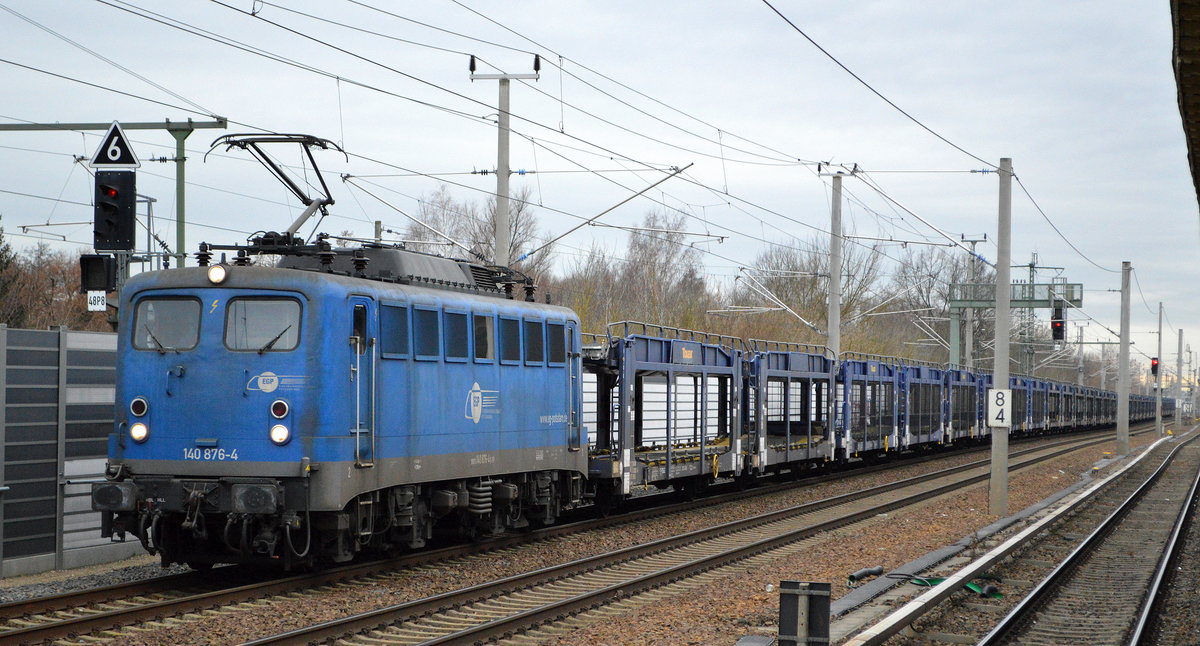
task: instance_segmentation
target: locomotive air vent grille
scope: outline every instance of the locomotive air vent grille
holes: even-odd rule
[[[473,277],[477,286],[483,288],[494,289],[498,289],[495,275],[492,271],[485,267],[473,264],[469,266]]]

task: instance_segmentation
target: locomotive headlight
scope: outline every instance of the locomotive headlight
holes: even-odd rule
[[[130,426],[129,433],[130,437],[136,442],[140,443],[145,441],[148,437],[149,430],[146,424],[139,422]]]
[[[271,427],[269,434],[271,441],[278,445],[283,445],[287,443],[290,438],[290,432],[288,428],[280,423]]]
[[[207,275],[211,283],[216,284],[220,284],[225,281],[227,274],[227,269],[224,265],[219,264],[211,266],[208,270]]]

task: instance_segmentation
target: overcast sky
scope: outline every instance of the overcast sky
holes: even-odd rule
[[[512,188],[530,187],[543,229],[561,233],[663,177],[662,168],[694,166],[599,221],[615,225],[634,225],[650,208],[684,211],[690,231],[727,236],[723,242],[698,242],[711,275],[725,281],[771,244],[803,247],[829,227],[829,190],[812,161],[856,164],[868,174],[846,180],[848,234],[908,240],[945,240],[920,218],[953,236],[996,235],[997,175],[975,172],[1010,156],[1023,186],[1086,259],[1059,237],[1017,185],[1014,190],[1012,262],[1028,263],[1032,254],[1084,288],[1088,340],[1110,340],[1119,323],[1119,263],[1130,260],[1141,287],[1132,297],[1134,356],[1154,354],[1157,301],[1166,305],[1164,359],[1173,369],[1177,327],[1195,335],[1200,309],[1194,269],[1200,233],[1172,71],[1169,3],[1016,1],[998,5],[958,2],[773,2],[795,25],[869,85],[954,147],[910,120],[838,66],[763,2],[386,2],[376,0],[270,3],[0,0],[4,89],[0,123],[146,121],[229,118],[230,130],[198,130],[188,139],[187,252],[202,240],[230,244],[257,230],[284,230],[303,206],[243,152],[202,155],[219,134],[265,130],[313,134],[340,143],[352,157],[317,153],[336,202],[320,230],[372,235],[374,219],[401,230],[422,199],[444,184],[457,200],[482,202],[495,186],[494,176],[468,173],[496,166],[496,82],[469,79],[468,54],[479,56],[478,72],[531,73],[534,53],[543,55],[540,81],[513,83],[512,167],[540,172],[513,177]],[[26,229],[74,250],[90,248],[92,179],[71,156],[95,153],[101,133],[0,132],[0,224],[18,247],[36,243],[23,225],[86,223]],[[166,131],[129,131],[139,158],[138,191],[156,198],[154,230],[171,246],[175,243],[173,165],[150,160],[173,155],[173,140]],[[596,242],[620,254],[624,232],[587,226],[562,241],[560,263]],[[299,151],[287,148],[280,160],[298,165]],[[994,262],[997,248],[989,241],[979,252]],[[904,250],[887,245],[880,250],[897,259]]]

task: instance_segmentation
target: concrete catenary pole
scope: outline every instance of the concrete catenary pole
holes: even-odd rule
[[[1155,422],[1156,434],[1160,437],[1164,435],[1164,429],[1162,411],[1162,374],[1164,370],[1162,363],[1162,333],[1163,305],[1160,300],[1158,310],[1157,357],[1160,363],[1159,367],[1153,376],[1154,380],[1155,400]]]
[[[494,221],[494,254],[493,261],[496,265],[507,266],[512,260],[511,248],[512,240],[510,198],[509,186],[510,178],[509,149],[510,125],[509,97],[511,80],[535,80],[539,79],[540,57],[534,56],[534,74],[475,74],[475,57],[471,56],[471,80],[497,80],[499,84],[498,111],[497,168],[496,209]]]
[[[1101,357],[1100,380],[1100,390],[1107,390],[1107,344],[1101,346]]]
[[[1011,248],[1010,232],[1011,226],[1012,158],[1001,158],[999,170],[999,186],[996,275],[995,290],[995,333],[993,375],[993,388],[1005,389],[1009,387],[1010,284]],[[991,432],[991,465],[989,485],[989,508],[992,515],[1004,517],[1008,512],[1008,427],[992,427]]]
[[[506,267],[511,259],[510,251],[512,237],[510,227],[510,206],[509,189],[510,179],[509,156],[510,116],[509,110],[510,80],[502,77],[499,81],[497,166],[496,211],[494,221],[495,248],[494,263]]]
[[[1077,385],[1083,386],[1084,382],[1084,371],[1083,332],[1083,326],[1079,325],[1077,328],[1077,342],[1078,346],[1077,369]]]
[[[827,320],[828,338],[828,347],[833,352],[835,362],[840,354],[841,302],[842,294],[841,278],[842,250],[841,212],[842,208],[842,176],[836,173],[832,178],[832,194],[829,269],[829,299]]]
[[[1184,344],[1183,339],[1183,329],[1181,328],[1178,332],[1177,363],[1175,387],[1173,389],[1175,402],[1174,423],[1176,427],[1176,432],[1179,432],[1182,421],[1182,410],[1183,378],[1184,374],[1183,367]]]
[[[1120,341],[1118,361],[1117,416],[1117,451],[1120,456],[1128,455],[1130,451],[1129,428],[1129,405],[1130,383],[1129,358],[1130,314],[1130,276],[1132,268],[1130,261],[1123,261],[1122,266],[1121,293],[1121,312]]]

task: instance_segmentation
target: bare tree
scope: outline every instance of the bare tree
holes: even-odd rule
[[[594,246],[568,269],[563,278],[555,282],[555,289],[580,316],[585,329],[599,330],[610,321],[633,320],[692,329],[705,329],[708,325],[706,311],[715,306],[716,298],[705,277],[699,251],[687,244],[684,234],[671,232],[685,229],[685,216],[656,212],[646,214],[641,227],[655,231],[631,231],[622,259],[613,258],[604,248]]]
[[[482,209],[476,204],[456,200],[444,185],[421,201],[417,216],[426,226],[411,222],[405,230],[404,239],[421,242],[410,246],[415,250],[446,255],[459,255],[459,251],[448,251],[445,239],[434,230],[469,248],[475,259],[491,261],[494,256],[495,199],[490,197]],[[553,246],[541,250],[529,258],[518,262],[521,256],[544,245],[550,236],[539,231],[535,212],[530,201],[531,189],[522,186],[510,199],[510,231],[512,238],[509,258],[502,264],[513,267],[537,280],[547,277],[553,260]]]
[[[79,292],[80,281],[79,256],[65,251],[53,252],[44,242],[25,254],[15,254],[0,237],[0,321],[14,328],[40,329],[52,326],[64,325],[74,329],[105,331],[110,330],[105,313],[87,312],[85,299]]]
[[[739,333],[745,336],[822,344],[828,339],[824,331],[827,319],[829,260],[828,243],[819,238],[805,242],[793,240],[791,245],[777,244],[761,253],[747,271],[750,275],[728,292],[727,304],[772,306],[771,302],[747,284],[751,279],[767,290],[803,319],[823,331],[818,333],[787,312],[779,312],[747,318],[738,325]],[[874,248],[855,244],[844,248],[841,271],[842,281],[842,315],[844,344],[868,322],[857,316],[875,304],[881,276],[881,257]]]

